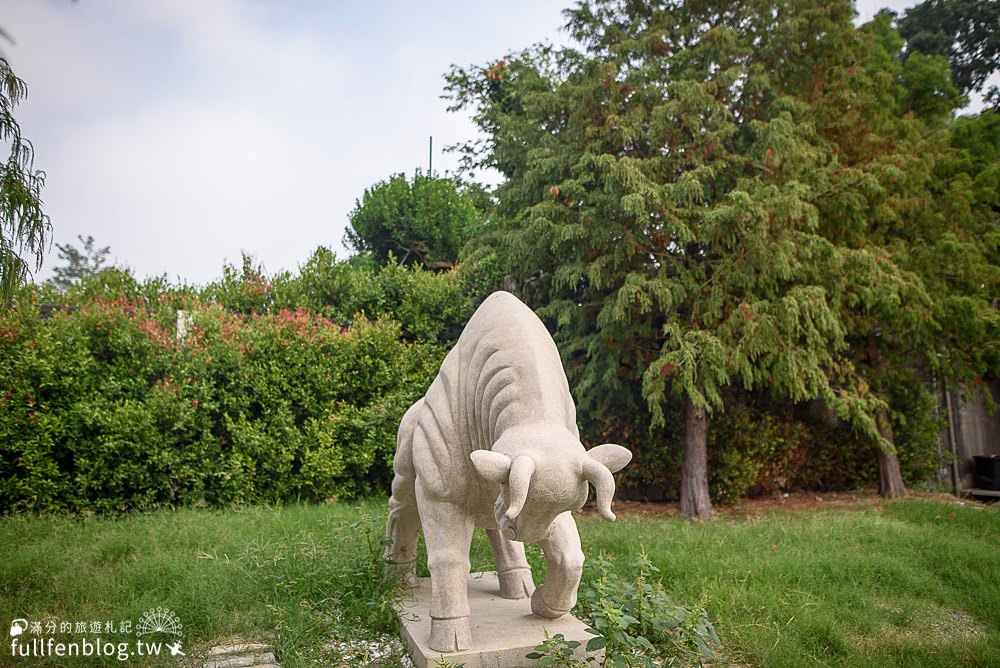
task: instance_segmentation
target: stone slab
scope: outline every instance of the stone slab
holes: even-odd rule
[[[561,633],[567,639],[581,642],[574,655],[578,659],[587,661],[586,644],[593,635],[587,632],[585,624],[570,614],[556,620],[541,619],[530,612],[530,599],[509,600],[499,596],[499,583],[495,572],[471,573],[468,584],[472,631],[474,646],[467,651],[443,654],[427,647],[430,631],[429,607],[431,590],[429,578],[420,578],[416,587],[409,590],[395,605],[403,624],[403,638],[409,649],[415,668],[433,668],[443,659],[454,664],[462,664],[467,668],[514,668],[530,666],[536,663],[525,656],[544,640],[546,630],[552,636]],[[603,650],[589,655],[598,659],[597,666],[603,661]]]
[[[251,652],[256,652],[265,653],[271,651],[271,646],[261,643],[254,643],[249,642],[245,643],[233,643],[215,646],[209,649],[207,653],[210,656],[241,654]]]
[[[276,658],[273,652],[267,652],[233,656],[221,655],[212,659],[203,664],[203,668],[257,668],[260,664],[270,665],[275,663]]]

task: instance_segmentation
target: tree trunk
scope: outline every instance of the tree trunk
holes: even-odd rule
[[[707,418],[705,409],[696,407],[689,397],[687,398],[685,416],[685,453],[682,470],[680,498],[680,508],[682,516],[703,520],[712,519],[712,507],[709,492],[707,470]]]
[[[879,477],[879,493],[885,498],[898,498],[906,496],[906,489],[901,476],[898,458],[895,452],[887,452],[879,444],[878,449]],[[867,349],[868,360],[873,370],[874,378],[878,378],[882,360],[878,344],[878,332],[873,332],[868,336]],[[875,417],[878,430],[881,436],[890,444],[894,446],[894,437],[889,416],[885,411],[879,411]]]
[[[879,490],[882,497],[889,498],[900,498],[906,496],[907,492],[902,479],[898,458],[896,454],[887,452],[880,446],[878,450],[879,474]],[[889,416],[884,412],[879,412],[876,418],[879,431],[883,438],[894,445],[894,437]]]

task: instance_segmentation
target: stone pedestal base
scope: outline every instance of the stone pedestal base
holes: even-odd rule
[[[542,619],[531,614],[529,599],[510,600],[499,597],[499,585],[496,572],[471,573],[468,584],[472,631],[474,646],[468,650],[454,653],[435,652],[426,645],[430,634],[429,608],[431,591],[429,578],[419,578],[417,586],[407,592],[396,604],[403,626],[403,638],[409,649],[416,668],[433,668],[439,660],[444,659],[454,664],[463,664],[467,668],[512,668],[535,665],[525,656],[544,640],[546,630],[551,637],[561,633],[567,639],[581,642],[574,656],[582,661],[587,659],[586,644],[593,636],[585,630],[585,624],[570,614],[556,620]],[[590,656],[598,658],[597,666],[603,659],[603,650]]]

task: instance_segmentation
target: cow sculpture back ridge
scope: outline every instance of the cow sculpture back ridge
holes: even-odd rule
[[[568,613],[575,603],[584,557],[572,512],[587,502],[589,481],[595,487],[600,514],[612,521],[613,474],[627,464],[632,454],[620,445],[604,444],[587,451],[580,442],[574,405],[556,346],[539,318],[513,295],[501,291],[489,296],[474,314],[425,395],[407,411],[399,427],[387,532],[386,562],[409,583],[414,583],[417,534],[424,531],[431,581],[431,649],[443,652],[463,651],[472,645],[467,588],[471,537],[474,526],[486,528],[495,556],[501,596],[513,599],[530,597],[532,613],[552,620]],[[535,588],[522,543],[539,543],[545,555],[548,574],[546,582]]]

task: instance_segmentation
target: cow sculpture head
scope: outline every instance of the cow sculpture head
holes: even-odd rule
[[[582,508],[588,497],[588,481],[596,488],[598,512],[607,519],[614,522],[611,504],[615,489],[613,474],[628,464],[632,456],[629,450],[617,444],[603,444],[586,452],[576,437],[564,430],[526,430],[517,436],[503,435],[492,451],[478,450],[471,453],[472,462],[480,477],[500,485],[500,493],[496,501],[494,512],[498,528],[507,539],[533,544],[545,538],[554,519],[561,513]],[[524,441],[536,442],[537,448]]]

